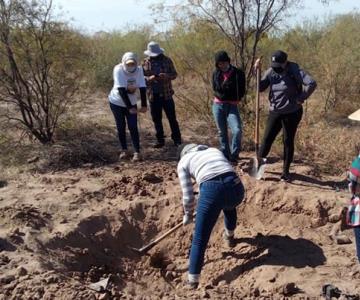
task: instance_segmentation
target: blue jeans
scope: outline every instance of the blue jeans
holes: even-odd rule
[[[356,226],[358,227],[354,227],[355,240],[356,244],[357,257],[360,264],[360,226]]]
[[[150,102],[150,109],[153,122],[155,127],[157,140],[162,143],[164,142],[164,132],[162,120],[162,110],[164,110],[170,126],[172,132],[171,137],[174,143],[181,144],[181,135],[178,122],[176,118],[175,105],[173,98],[168,99],[164,99],[164,98],[154,94],[153,101]]]
[[[127,150],[126,131],[126,122],[130,133],[130,134],[135,153],[136,152],[140,152],[140,147],[139,134],[137,124],[137,114],[130,114],[128,109],[117,105],[115,105],[110,102],[109,101],[111,110],[114,116],[118,133],[118,137],[123,150]]]
[[[219,133],[220,144],[221,150],[227,159],[228,158],[230,160],[237,159],[239,154],[241,150],[242,128],[242,124],[239,111],[237,106],[232,104],[224,103],[213,103],[212,110],[213,114]],[[228,129],[229,125],[232,135],[231,147],[229,146]]]
[[[195,227],[190,254],[189,274],[200,274],[203,265],[205,252],[212,230],[222,210],[224,214],[224,218],[225,228],[230,231],[234,231],[236,227],[237,217],[236,206],[240,204],[244,197],[244,187],[237,175],[233,172],[229,172],[218,176],[217,177],[204,182],[200,186],[200,195],[198,201],[195,223]]]

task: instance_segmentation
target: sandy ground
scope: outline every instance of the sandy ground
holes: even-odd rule
[[[303,165],[299,160],[294,165],[294,181],[290,183],[279,182],[282,161],[273,157],[265,175],[265,180],[257,181],[247,175],[246,168],[252,153],[242,153],[240,162],[235,167],[246,188],[246,200],[238,207],[237,246],[228,250],[223,241],[223,221],[221,216],[213,232],[208,247],[199,290],[189,291],[183,286],[187,273],[188,257],[193,225],[183,227],[157,245],[142,257],[128,248],[141,247],[180,222],[182,218],[181,195],[176,172],[175,149],[169,141],[165,148],[159,150],[145,149],[145,161],[134,163],[129,161],[105,164],[101,166],[85,163],[82,167],[47,173],[27,172],[0,185],[0,299],[227,299],[321,299],[321,289],[324,284],[331,283],[343,291],[351,294],[360,293],[359,283],[360,277],[356,267],[354,238],[351,229],[341,233],[353,243],[338,245],[329,235],[333,228],[340,227],[339,215],[349,196],[345,188],[344,178],[337,178],[314,175],[312,166]],[[90,284],[109,277],[107,292],[101,293],[88,289]],[[144,134],[145,130],[151,131],[151,121],[142,123],[142,138],[150,143],[153,137]],[[190,140],[190,133],[185,135],[185,140]]]

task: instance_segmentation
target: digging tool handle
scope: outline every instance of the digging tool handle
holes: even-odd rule
[[[153,241],[147,245],[140,249],[140,252],[145,252],[151,249],[152,248],[159,242],[172,233],[184,225],[183,224],[182,222],[178,224]]]
[[[259,115],[260,97],[260,81],[261,71],[259,66],[256,71],[256,103],[255,114],[256,119],[255,126],[255,149],[256,155],[258,155],[259,147]]]

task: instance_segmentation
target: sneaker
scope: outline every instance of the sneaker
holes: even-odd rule
[[[225,233],[223,234],[224,240],[226,244],[229,248],[232,248],[236,246],[236,242],[234,236],[232,235],[233,236],[229,236]]]
[[[290,182],[291,180],[290,174],[288,173],[283,173],[280,178],[280,181],[285,182]]]
[[[123,160],[127,158],[128,154],[127,150],[122,150],[119,155],[118,161],[119,160]]]
[[[139,152],[135,152],[133,155],[132,161],[136,162],[134,161],[140,161],[142,158],[140,153]]]
[[[165,143],[164,141],[159,141],[152,147],[156,148],[160,148],[164,147]]]
[[[265,158],[259,158],[258,161],[258,166],[256,175],[256,179],[258,180],[262,179],[263,176],[265,172],[266,165],[267,159]]]
[[[185,285],[186,287],[186,289],[190,290],[194,290],[198,288],[199,284],[199,282],[194,282],[186,281]]]

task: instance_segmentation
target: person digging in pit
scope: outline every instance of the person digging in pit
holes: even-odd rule
[[[183,225],[188,225],[193,221],[196,203],[194,198],[193,185],[191,179],[195,179],[199,187],[199,197],[197,203],[195,222],[195,226],[190,253],[188,279],[187,284],[189,288],[193,289],[197,288],[199,283],[201,270],[203,266],[205,251],[213,228],[222,210],[223,211],[225,227],[224,238],[229,247],[235,247],[234,231],[236,227],[237,217],[236,207],[241,203],[244,197],[244,186],[228,160],[220,150],[205,145],[191,144],[187,144],[179,146],[178,153],[178,161],[177,171],[183,195],[183,204],[184,208]]]

